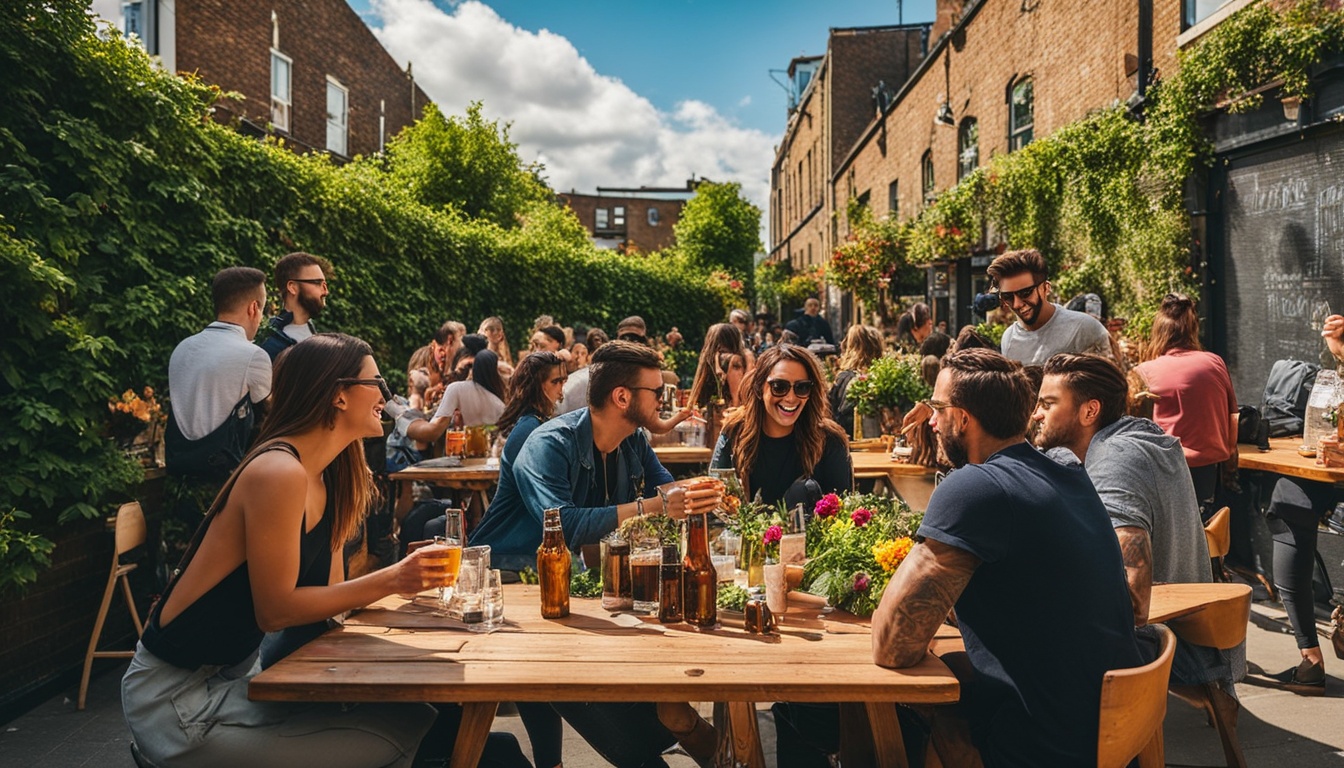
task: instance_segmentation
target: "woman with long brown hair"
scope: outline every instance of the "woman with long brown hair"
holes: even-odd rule
[[[738,327],[729,323],[717,323],[707,330],[689,395],[689,404],[703,409],[713,403],[729,407],[737,406],[740,394],[738,390],[746,372],[747,353]]]
[[[1220,356],[1203,350],[1199,340],[1199,320],[1192,300],[1180,294],[1167,294],[1154,318],[1150,338],[1135,369],[1136,385],[1157,396],[1152,418],[1166,432],[1180,439],[1200,503],[1207,507],[1213,499],[1221,465],[1236,457],[1236,420],[1238,405],[1227,368]]]
[[[714,468],[735,468],[749,499],[759,495],[762,501],[772,505],[782,500],[797,481],[815,479],[822,493],[849,491],[854,484],[845,431],[830,418],[826,382],[817,358],[802,346],[782,344],[762,352],[752,373],[743,383],[742,407],[728,415],[710,464]]]
[[[478,333],[486,337],[488,344],[487,348],[497,356],[499,361],[498,366],[500,375],[506,378],[512,375],[513,369],[512,361],[513,359],[503,325],[502,319],[496,316],[491,316],[483,320],[478,327]]]
[[[256,444],[233,473],[202,522],[175,577],[151,612],[135,656],[122,682],[124,712],[139,752],[155,765],[264,765],[407,766],[431,731],[436,739],[424,748],[446,757],[451,735],[434,728],[436,709],[424,704],[366,704],[354,709],[335,704],[250,702],[246,692],[264,632],[316,623],[395,593],[412,593],[443,584],[449,574],[435,547],[423,548],[394,565],[346,582],[341,551],[363,520],[371,499],[371,477],[361,439],[382,435],[381,415],[389,393],[366,342],[340,334],[318,334],[290,348],[277,362],[271,406]]]
[[[847,332],[838,364],[840,369],[828,393],[828,398],[833,416],[850,438],[854,437],[854,423],[855,415],[854,404],[846,399],[849,386],[858,375],[867,371],[872,362],[882,356],[884,349],[881,334],[876,328],[855,323]],[[880,434],[880,421],[875,417],[871,417],[864,423],[864,436],[875,437]]]

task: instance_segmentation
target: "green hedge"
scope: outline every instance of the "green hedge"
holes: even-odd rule
[[[101,514],[139,480],[140,473],[105,436],[108,397],[127,388],[164,387],[170,350],[211,319],[209,280],[218,269],[242,263],[269,271],[276,258],[295,249],[321,254],[333,262],[332,296],[319,325],[358,335],[373,344],[382,368],[397,380],[409,355],[448,317],[472,324],[489,315],[503,316],[516,350],[535,316],[547,312],[563,322],[607,327],[628,314],[643,314],[653,329],[677,325],[691,338],[723,318],[723,305],[706,285],[707,275],[678,258],[631,259],[593,249],[572,214],[548,201],[529,201],[510,218],[496,209],[476,220],[452,205],[429,207],[392,179],[386,159],[359,160],[343,167],[244,137],[208,118],[218,90],[159,71],[143,52],[96,26],[78,4],[10,0],[0,10],[0,192],[0,322],[5,329],[0,357],[0,510],[31,513],[22,527],[48,535],[56,522]],[[23,573],[43,556],[31,539],[14,535],[0,551],[0,573]]]

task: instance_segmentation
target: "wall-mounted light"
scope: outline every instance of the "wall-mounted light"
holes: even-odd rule
[[[945,51],[944,58],[945,80],[945,99],[940,105],[934,118],[935,125],[954,126],[955,120],[950,105],[951,94],[950,87],[950,51]]]
[[[1298,121],[1301,102],[1301,97],[1291,96],[1281,98],[1282,107],[1285,120],[1292,122]]]
[[[947,102],[943,102],[939,107],[933,121],[936,125],[955,126],[955,120],[951,109]]]

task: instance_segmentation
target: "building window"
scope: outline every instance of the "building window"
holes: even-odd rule
[[[958,134],[958,182],[975,171],[978,166],[978,122],[973,116],[962,119]]]
[[[1008,144],[1010,152],[1021,148],[1032,142],[1034,119],[1034,106],[1033,83],[1032,78],[1025,78],[1011,86],[1009,104],[1009,139]]]
[[[604,230],[608,229],[609,221],[608,217],[609,211],[605,208],[598,208],[595,212],[595,230]]]
[[[660,222],[660,211],[655,207],[651,207],[647,209],[647,222],[649,226],[654,227],[658,226]]]
[[[280,52],[271,50],[271,123],[274,129],[289,131],[291,123],[291,80],[292,60]]]
[[[134,36],[142,40],[146,39],[144,4],[141,0],[122,2],[122,11],[124,22],[124,33],[127,38]]]
[[[888,214],[890,218],[894,219],[898,216],[899,208],[899,180],[893,180],[888,187]]]
[[[1187,29],[1212,15],[1216,11],[1228,2],[1228,0],[1183,0],[1183,19],[1182,30]]]
[[[613,209],[613,228],[622,229],[626,226],[625,217],[625,206],[615,206]]]
[[[935,183],[934,168],[931,150],[926,150],[921,159],[922,192],[925,202],[932,202],[934,197]]]
[[[327,83],[327,148],[330,152],[344,156],[348,154],[347,148],[348,128],[348,90],[333,79],[328,76]]]

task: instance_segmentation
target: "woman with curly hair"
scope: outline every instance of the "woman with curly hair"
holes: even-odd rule
[[[826,383],[818,359],[802,346],[783,344],[762,352],[751,375],[743,383],[742,407],[729,414],[710,463],[712,468],[735,468],[748,498],[758,497],[769,505],[787,499],[801,499],[798,493],[789,493],[793,485],[809,479],[815,481],[821,493],[850,491],[853,487],[853,475],[845,431],[830,416]]]
[[[704,409],[716,400],[726,407],[732,407],[738,404],[739,388],[746,372],[747,353],[738,327],[728,323],[721,323],[710,326],[706,333],[690,392],[689,404]]]

